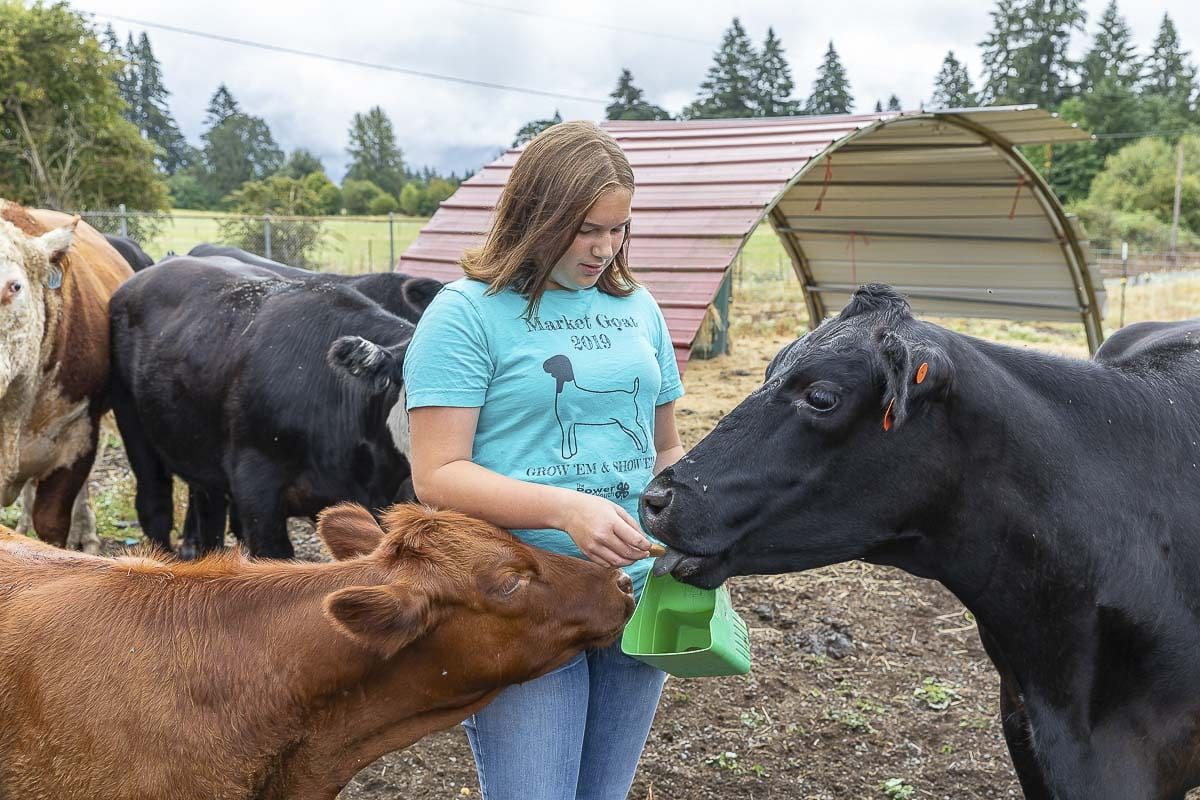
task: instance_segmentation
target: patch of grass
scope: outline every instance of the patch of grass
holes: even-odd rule
[[[0,508],[0,524],[10,528],[15,528],[19,520],[20,512],[17,505]]]
[[[128,537],[141,537],[141,531],[137,526],[137,516],[135,502],[136,483],[132,475],[125,474],[91,497],[98,535],[104,538],[122,541]]]

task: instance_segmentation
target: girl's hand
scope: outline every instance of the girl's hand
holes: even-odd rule
[[[648,556],[652,544],[642,533],[637,523],[625,509],[615,503],[597,496],[577,493],[564,512],[564,523],[562,528],[590,560],[607,567],[623,567]]]

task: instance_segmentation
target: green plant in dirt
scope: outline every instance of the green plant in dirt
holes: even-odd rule
[[[750,772],[754,774],[757,778],[762,779],[768,776],[766,769],[760,764],[754,764],[749,769]]]
[[[934,678],[926,677],[914,691],[913,696],[923,701],[930,709],[940,711],[949,707],[953,701],[958,700],[960,696],[954,688],[939,682]]]
[[[892,778],[881,782],[880,787],[886,797],[896,800],[908,800],[915,796],[915,789],[900,778]]]
[[[753,729],[757,729],[765,720],[765,716],[752,707],[750,710],[740,713],[740,722],[746,727]]]
[[[856,706],[860,711],[873,714],[877,716],[882,716],[885,712],[885,707],[879,702],[873,701],[869,698],[862,698],[857,701]]]
[[[867,732],[872,733],[876,730],[871,726],[869,719],[863,714],[855,710],[847,710],[837,709],[826,712],[825,718],[838,722],[853,732]]]
[[[731,751],[724,751],[706,759],[706,763],[716,765],[718,768],[730,771],[734,774],[742,774],[743,768],[738,759],[738,753]]]

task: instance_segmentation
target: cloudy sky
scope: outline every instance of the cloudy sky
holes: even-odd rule
[[[318,154],[336,181],[345,170],[347,131],[352,114],[380,104],[392,119],[408,165],[473,171],[497,155],[526,121],[560,112],[564,118],[601,119],[621,68],[629,68],[648,99],[674,113],[693,100],[722,35],[737,15],[757,47],[771,25],[783,42],[800,98],[806,97],[830,39],[847,69],[858,110],[869,110],[894,92],[909,109],[927,97],[947,49],[966,61],[972,80],[980,78],[979,42],[987,35],[992,0],[843,0],[831,3],[802,0],[692,0],[686,3],[621,0],[578,5],[538,0],[345,0],[338,2],[311,0],[208,0],[198,3],[165,3],[160,0],[89,0],[72,4],[102,25],[110,21],[121,37],[146,30],[162,65],[174,115],[189,139],[198,144],[208,97],[223,82],[246,111],[265,118],[284,150],[303,146]],[[1141,50],[1147,50],[1166,11],[1195,62],[1200,48],[1200,4],[1190,0],[1125,0],[1119,4]],[[366,62],[580,98],[571,99],[472,86],[250,47],[153,27],[148,22]],[[1089,37],[1108,0],[1085,0]]]

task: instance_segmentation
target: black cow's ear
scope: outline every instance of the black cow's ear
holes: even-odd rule
[[[933,344],[921,344],[912,353],[912,373],[909,394],[910,412],[914,404],[944,399],[953,385],[955,372],[953,363],[942,349]]]
[[[370,513],[358,504],[345,502],[324,510],[317,517],[317,532],[337,561],[345,560],[368,554],[374,551],[383,537],[383,531]]]
[[[918,412],[928,402],[945,398],[953,382],[954,372],[952,363],[940,348],[929,342],[909,343],[893,332],[885,331],[879,335],[879,350],[886,387],[883,399],[884,409],[881,423],[884,430],[889,431],[902,424],[911,415]]]
[[[432,619],[431,607],[427,595],[412,587],[394,585],[348,587],[328,595],[324,601],[324,613],[334,627],[360,645],[386,659],[392,657],[404,647],[423,636],[431,627]]]

